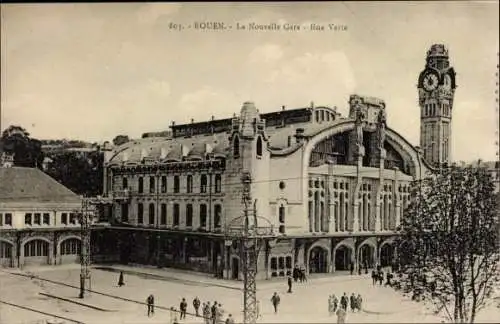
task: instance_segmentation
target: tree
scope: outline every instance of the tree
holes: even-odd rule
[[[437,306],[437,313],[444,311],[449,320],[456,323],[474,323],[478,312],[486,306],[495,287],[499,283],[498,220],[498,208],[492,180],[486,169],[478,167],[461,167],[455,166],[444,168],[437,174],[420,182],[414,182],[412,188],[412,200],[401,222],[400,250],[399,255],[404,271],[401,280],[407,291],[413,293],[414,298],[425,298]]]
[[[119,146],[128,142],[129,142],[130,139],[129,138],[127,135],[118,135],[113,139],[113,143],[115,146]]]
[[[94,196],[102,194],[103,174],[103,153],[99,151],[94,151],[89,153],[85,153],[70,151],[58,153],[51,155],[52,162],[46,172],[48,174],[71,190],[78,194]]]
[[[14,165],[25,167],[41,167],[44,157],[41,148],[41,143],[39,140],[31,138],[29,133],[23,128],[20,126],[12,125],[3,131],[0,140],[2,142],[4,150],[9,153],[14,154]]]

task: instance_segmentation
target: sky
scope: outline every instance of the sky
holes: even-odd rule
[[[24,126],[35,139],[77,139],[94,142],[111,140],[120,133],[139,138],[143,132],[167,130],[174,120],[177,124],[214,118],[227,118],[240,111],[243,101],[253,101],[261,113],[279,110],[283,105],[290,109],[315,105],[336,106],[342,114],[347,115],[349,94],[356,94],[382,98],[386,103],[388,126],[419,146],[420,116],[416,84],[419,73],[424,69],[426,52],[433,43],[442,43],[448,47],[451,63],[458,75],[453,114],[452,155],[454,160],[495,159],[498,117],[495,98],[499,43],[499,2],[439,2],[223,3],[19,4],[1,5],[1,130],[13,124]],[[308,27],[311,23],[326,26],[324,31],[298,30],[236,30],[236,24],[247,26],[252,22],[258,24],[295,24]],[[197,30],[192,28],[196,22],[221,22],[233,29],[221,30]],[[347,26],[345,30],[329,31],[328,24]],[[171,28],[174,24],[182,24],[185,29],[181,31]]]

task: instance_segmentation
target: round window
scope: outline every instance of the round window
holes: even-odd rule
[[[285,187],[285,183],[282,181],[280,181],[279,186],[279,187],[282,191]]]

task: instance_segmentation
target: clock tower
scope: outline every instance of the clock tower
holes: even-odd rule
[[[444,163],[451,163],[451,140],[452,132],[451,127],[454,93],[456,88],[455,77],[455,72],[449,61],[448,51],[443,44],[433,44],[427,53],[425,69],[420,73],[418,81],[418,87],[421,125],[420,138],[420,145],[424,155],[424,159],[433,166],[438,167]]]

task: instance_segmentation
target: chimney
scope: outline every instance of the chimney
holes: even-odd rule
[[[315,102],[311,101],[310,106],[313,110],[315,108],[314,103]]]
[[[286,105],[282,105],[282,111],[284,111],[286,107],[284,106]]]
[[[194,119],[192,117],[191,119],[191,123],[194,123]]]

